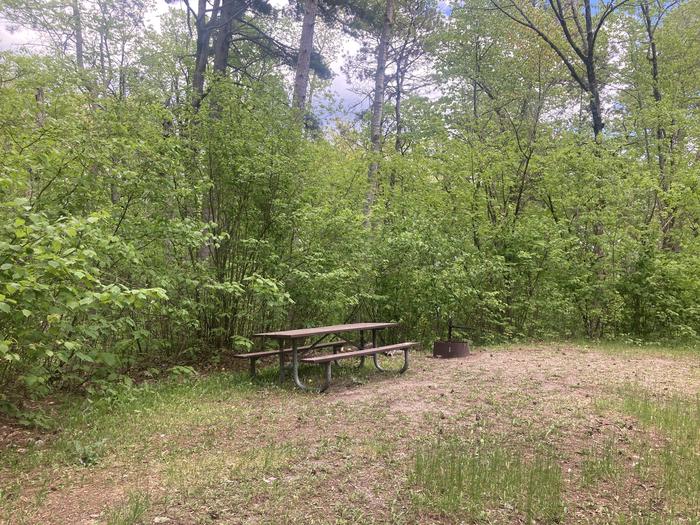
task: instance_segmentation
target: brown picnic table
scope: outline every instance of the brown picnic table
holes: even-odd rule
[[[286,354],[291,354],[291,364],[292,376],[297,387],[306,390],[310,389],[300,381],[298,371],[300,363],[318,364],[324,367],[324,375],[325,381],[318,390],[322,392],[328,388],[331,378],[331,364],[343,359],[358,357],[362,367],[366,356],[372,356],[375,367],[379,370],[383,370],[378,361],[377,354],[383,354],[387,355],[395,351],[403,351],[404,357],[404,364],[400,371],[401,374],[408,369],[408,351],[416,346],[417,342],[410,342],[381,346],[377,346],[377,335],[378,331],[398,326],[398,323],[388,322],[375,322],[371,323],[354,323],[259,333],[253,337],[274,339],[278,341],[279,350],[244,354],[237,354],[236,357],[249,357],[252,364],[257,357],[278,354],[280,363],[280,380],[284,380],[285,374],[284,358]],[[333,347],[333,354],[308,357],[301,357],[302,353],[310,352],[316,349]],[[323,342],[323,338],[329,335],[344,336],[339,341]],[[313,337],[321,337],[317,341],[305,346],[300,346],[300,342]],[[356,344],[351,341],[347,334],[359,333],[359,342]],[[357,350],[339,352],[340,348],[349,344],[355,346]],[[371,345],[364,340],[367,332],[371,332]],[[254,363],[250,370],[254,374]],[[284,347],[291,344],[291,348]]]

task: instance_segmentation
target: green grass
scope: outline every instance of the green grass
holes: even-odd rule
[[[651,514],[643,510],[636,510],[631,513],[623,514],[616,516],[614,520],[610,521],[616,525],[677,525],[685,522],[661,516],[657,514]],[[698,521],[688,522],[695,525]]]
[[[628,524],[700,523],[700,399],[653,395],[637,387],[611,382],[604,395],[590,397],[561,384],[553,396],[542,388],[568,374],[565,366],[534,378],[526,371],[517,393],[503,386],[507,377],[497,359],[485,359],[450,370],[417,355],[414,370],[405,377],[419,381],[417,388],[385,398],[382,382],[395,386],[396,375],[377,373],[369,361],[361,369],[348,362],[333,370],[335,391],[323,396],[297,391],[290,380],[279,386],[277,366],[264,367],[253,381],[244,372],[175,378],[114,391],[108,396],[92,400],[73,398],[50,406],[55,431],[43,434],[41,445],[22,445],[25,451],[6,449],[0,456],[0,522],[37,523],[44,508],[56,508],[56,496],[66,497],[66,508],[78,509],[75,500],[93,481],[96,492],[124,477],[125,486],[95,505],[101,523],[127,524],[151,523],[156,516],[168,516],[175,522],[223,522],[241,509],[267,523],[450,523],[575,522],[581,515],[592,522]],[[306,383],[319,384],[320,367],[304,366],[301,375]],[[571,356],[571,375],[579,372],[589,355],[584,351]],[[324,498],[325,490],[333,490],[334,500]],[[625,366],[624,361],[610,359],[610,364]],[[547,353],[538,356],[546,366]],[[470,437],[444,439],[443,435]]]
[[[53,411],[56,437],[47,436],[42,445],[30,445],[23,450],[5,449],[0,458],[0,521],[6,517],[25,522],[32,510],[19,499],[22,485],[30,484],[38,489],[37,494],[42,496],[50,490],[60,490],[67,481],[55,476],[54,472],[76,471],[107,468],[116,462],[123,462],[128,470],[138,467],[154,455],[167,462],[191,451],[167,442],[174,437],[191,436],[201,444],[206,442],[206,429],[219,425],[234,425],[239,414],[226,401],[242,400],[257,388],[243,374],[222,373],[213,375],[162,381],[121,390],[109,396],[96,399],[67,399]],[[134,512],[140,508],[137,500],[132,498],[130,505]],[[126,520],[131,511],[122,510]],[[156,436],[166,436],[161,443]]]
[[[581,482],[584,487],[590,487],[601,481],[614,481],[619,479],[622,475],[622,466],[620,463],[618,447],[614,439],[610,438],[606,442],[601,450],[594,448],[590,448],[584,452],[584,458],[581,465]]]
[[[53,429],[60,435],[46,447],[31,446],[24,452],[3,451],[0,467],[12,470],[25,470],[39,465],[56,464],[73,464],[87,467],[98,464],[103,456],[127,450],[130,456],[144,452],[149,447],[146,438],[160,432],[174,433],[181,427],[210,424],[223,420],[229,421],[233,415],[230,410],[220,411],[214,406],[202,411],[200,405],[239,399],[265,388],[283,395],[302,396],[288,378],[281,387],[278,383],[278,368],[273,366],[263,368],[258,376],[251,379],[246,372],[234,373],[219,373],[188,378],[171,379],[113,391],[111,395],[99,398],[84,398],[66,397],[54,411],[51,418]],[[376,372],[367,360],[363,369],[346,365],[334,368],[334,381],[347,381],[362,384]],[[303,381],[311,385],[319,382],[321,371],[319,366],[304,366],[299,373]],[[0,486],[0,496],[8,490]]]
[[[620,339],[618,340],[601,340],[594,343],[583,341],[574,342],[574,345],[581,348],[595,350],[611,355],[618,355],[628,357],[647,355],[656,355],[673,358],[674,357],[682,358],[695,355],[700,357],[700,348],[696,342],[683,342],[663,343],[648,341],[629,339]]]
[[[644,444],[643,448],[650,466],[651,472],[657,475],[663,489],[671,512],[682,512],[695,509],[696,516],[700,521],[700,395],[693,400],[675,396],[668,398],[658,398],[636,387],[629,386],[621,391],[622,411],[637,418],[646,427],[659,432],[660,442],[658,448],[651,448]]]
[[[251,420],[251,412],[259,401],[250,401],[265,393],[276,400],[277,408],[263,404],[265,426],[274,425],[287,399],[302,403],[317,395],[300,393],[288,378],[283,385],[278,384],[278,367],[262,367],[259,376],[251,379],[246,372],[234,373],[225,372],[191,377],[172,378],[129,388],[113,389],[110,395],[98,398],[66,397],[52,405],[51,422],[55,438],[49,433],[41,445],[31,444],[18,450],[5,449],[0,457],[0,523],[5,516],[30,521],[31,510],[20,502],[21,488],[28,483],[38,487],[37,497],[63,486],[50,472],[55,469],[95,470],[119,463],[127,465],[126,470],[134,470],[156,458],[163,466],[166,480],[176,491],[202,493],[208,490],[207,476],[214,483],[231,476],[239,480],[254,472],[258,480],[269,477],[295,455],[295,449],[283,443],[255,448],[248,454],[230,457],[221,457],[211,452],[217,448],[217,440],[229,441],[240,429],[257,425],[261,420]],[[377,373],[368,360],[362,369],[346,364],[334,370],[334,380],[361,384]],[[303,366],[301,372],[302,380],[311,385],[319,382],[321,371],[318,366]],[[123,521],[139,508],[138,501],[132,498],[114,515]],[[246,483],[251,493],[260,489],[259,483]],[[299,414],[301,418],[318,417],[312,412]]]
[[[378,373],[372,364],[371,357],[367,357],[363,367],[358,367],[355,360],[340,361],[340,366],[333,366],[332,373],[332,384],[342,381],[351,382],[357,384],[363,384],[372,377],[376,377]],[[301,382],[311,388],[317,388],[322,382],[322,368],[317,365],[300,364],[299,375]],[[267,366],[259,370],[253,382],[258,385],[278,385],[279,370],[278,366]],[[380,361],[388,371],[400,368],[403,359],[398,357],[389,359],[385,357]],[[291,392],[299,393],[291,379],[291,371],[287,370],[285,383],[280,387]]]
[[[463,514],[472,520],[485,518],[489,509],[503,508],[516,511],[526,522],[543,521],[548,523],[559,522],[564,517],[564,506],[562,498],[562,476],[560,467],[548,452],[537,451],[532,459],[526,460],[521,453],[502,446],[489,438],[472,443],[459,440],[439,441],[430,443],[421,448],[416,455],[410,479],[415,489],[416,504],[448,514]]]
[[[182,380],[169,380],[121,390],[109,396],[96,399],[67,399],[54,415],[56,430],[60,429],[59,437],[44,447],[32,446],[24,453],[10,452],[3,454],[0,467],[25,470],[33,466],[52,464],[73,464],[87,467],[97,464],[104,455],[121,451],[130,455],[142,453],[148,446],[146,438],[160,431],[172,432],[183,426],[206,422],[207,418],[217,417],[213,411],[200,412],[196,408],[198,403],[209,403],[241,397],[256,387],[242,374],[222,373]]]
[[[133,492],[128,495],[126,501],[107,512],[104,520],[107,525],[134,525],[142,523],[142,519],[148,508],[150,503],[150,499],[148,495],[141,492]]]
[[[684,342],[680,341],[665,343],[632,339],[599,340],[595,341],[580,339],[553,339],[535,343],[529,342],[496,344],[488,346],[487,350],[491,352],[496,351],[506,351],[521,348],[528,348],[557,349],[562,350],[573,349],[595,351],[615,356],[636,357],[647,355],[655,355],[672,358],[685,358],[689,356],[700,356],[700,345],[696,342]]]

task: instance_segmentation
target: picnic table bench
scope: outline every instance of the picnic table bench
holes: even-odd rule
[[[325,355],[316,357],[302,358],[300,362],[315,364],[321,364],[324,368],[324,383],[319,390],[321,392],[325,391],[329,386],[331,381],[331,364],[335,362],[339,359],[344,359],[371,355],[375,366],[379,371],[384,371],[377,359],[378,354],[390,355],[393,351],[403,351],[404,355],[404,363],[399,373],[404,373],[408,368],[409,364],[408,351],[413,348],[419,343],[413,342],[406,342],[386,346],[376,347],[371,347],[354,351],[343,352],[333,355]]]
[[[239,359],[250,359],[250,372],[251,376],[256,376],[256,361],[261,358],[273,356],[280,356],[280,367],[284,366],[284,356],[292,353],[294,349],[290,348],[281,348],[277,350],[269,350],[253,352],[249,352],[234,354],[233,357]],[[308,345],[297,348],[298,352],[302,353],[318,349],[332,348],[334,353],[335,353],[346,344],[346,341],[342,340],[328,342]]]
[[[378,360],[378,355],[390,355],[396,352],[403,352],[404,362],[398,373],[404,373],[409,367],[409,351],[417,346],[417,342],[407,342],[381,346],[377,346],[377,331],[397,326],[397,323],[353,323],[320,327],[259,333],[254,337],[277,339],[280,349],[257,352],[237,354],[236,358],[247,358],[251,360],[251,373],[255,374],[255,361],[259,358],[278,354],[280,362],[280,380],[284,380],[285,372],[284,357],[291,354],[291,371],[294,382],[299,389],[310,390],[298,377],[299,363],[316,364],[323,366],[324,383],[318,388],[319,393],[325,391],[331,383],[331,365],[343,359],[359,358],[362,367],[366,356],[371,356],[377,370],[384,371]],[[298,342],[311,338],[332,335],[337,336],[343,333],[343,338],[335,341],[322,342],[322,338],[308,345],[300,346]],[[310,357],[300,357],[315,349],[332,348],[334,353]],[[359,332],[359,343],[353,343],[346,335],[355,332]],[[365,335],[367,331],[371,332],[371,342],[365,342]],[[355,350],[339,351],[346,346],[354,346]],[[284,346],[291,344],[291,348]]]

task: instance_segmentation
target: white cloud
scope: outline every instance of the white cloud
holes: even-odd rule
[[[15,31],[11,31],[8,24],[4,21],[0,21],[0,50],[17,50],[24,46],[32,45],[36,43],[38,39],[38,35],[34,31],[21,28]]]

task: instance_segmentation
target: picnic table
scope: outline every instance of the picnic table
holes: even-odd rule
[[[299,379],[298,371],[300,363],[323,365],[325,381],[318,390],[322,392],[328,388],[331,378],[331,364],[343,359],[359,357],[361,367],[366,356],[372,356],[375,367],[379,370],[383,370],[378,361],[377,354],[388,355],[395,351],[403,351],[404,363],[399,373],[405,372],[409,366],[408,351],[418,345],[415,341],[390,345],[377,346],[377,332],[397,326],[399,323],[385,322],[374,322],[372,323],[356,323],[258,333],[253,337],[274,339],[278,341],[279,349],[267,351],[238,354],[234,357],[243,357],[251,359],[251,374],[255,372],[254,363],[257,358],[278,354],[280,363],[280,381],[285,379],[285,355],[291,355],[291,369],[294,382],[299,389],[310,390]],[[302,355],[315,350],[329,347],[333,349],[333,354],[308,357],[302,357]],[[343,335],[343,339],[323,343],[323,339],[330,335]],[[309,345],[300,346],[300,342],[313,337],[321,337]],[[354,343],[348,335],[356,333],[359,335],[359,341]],[[357,350],[339,352],[344,346],[354,346]],[[366,341],[365,334],[371,332],[371,343]]]

